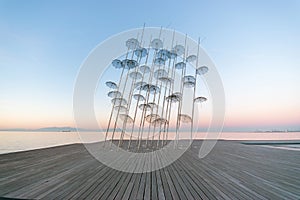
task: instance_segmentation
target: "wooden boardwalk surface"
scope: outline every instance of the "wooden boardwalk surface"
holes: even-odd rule
[[[109,168],[95,160],[85,149],[83,145],[77,144],[10,154],[0,155],[0,196],[12,198],[37,199],[190,199],[300,199],[300,151],[293,151],[269,148],[253,145],[247,145],[237,142],[219,141],[211,153],[203,159],[199,159],[197,155],[201,141],[194,141],[192,148],[171,165],[162,169],[153,172],[136,174],[122,172]]]

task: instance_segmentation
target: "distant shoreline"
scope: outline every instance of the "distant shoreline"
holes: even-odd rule
[[[105,132],[108,130],[94,129],[87,129],[81,128],[65,127],[67,128],[61,127],[48,127],[50,128],[31,129],[25,129],[21,128],[13,129],[0,129],[0,132],[18,132],[16,131],[25,132]],[[228,130],[224,130],[220,132],[227,132],[246,133],[251,133],[249,132],[256,133],[289,133],[300,132],[300,130],[265,130],[267,131],[259,130],[252,130],[246,131],[248,130],[243,131],[239,130],[241,131],[235,130],[236,131]],[[205,130],[200,130],[197,132],[208,132]],[[188,132],[189,132],[189,129],[185,130],[183,130],[181,131]],[[174,130],[169,130],[172,131],[176,131]],[[110,130],[108,131],[112,131],[114,130]],[[121,130],[117,130],[115,131],[119,131]]]
[[[37,149],[46,147],[57,146],[61,146],[67,144],[82,143],[88,143],[102,141],[104,140],[104,132],[74,132],[52,132],[30,131],[26,132],[20,131],[2,131],[0,134],[0,154],[17,151],[21,151],[33,149]],[[194,140],[211,139],[221,141],[221,140],[241,142],[248,142],[257,143],[260,141],[271,143],[270,142],[280,141],[280,143],[284,143],[284,141],[293,142],[300,141],[300,132],[291,132],[287,133],[277,132],[272,133],[238,132],[222,132],[216,135],[203,132],[198,132],[194,134]],[[181,132],[180,139],[189,139],[189,132]],[[169,132],[169,139],[175,138],[175,132]],[[126,134],[124,139],[129,139]]]
[[[297,150],[300,151],[300,140],[296,139],[286,140],[241,140],[221,139],[217,139],[217,141],[224,141],[238,143],[245,145],[267,147],[272,147],[276,148],[281,146],[285,146],[285,147],[281,149],[292,150],[294,149],[292,148],[285,148],[291,145],[299,145],[299,149],[298,147]],[[74,142],[73,143],[57,144],[30,148],[20,149],[1,149],[1,146],[0,149],[0,156],[3,155],[7,154],[23,152],[40,150],[52,148],[68,146],[73,145],[82,145],[87,144],[89,143]],[[193,141],[203,141],[203,139],[196,139]],[[99,141],[102,142],[104,141]],[[90,142],[93,143],[95,142]]]

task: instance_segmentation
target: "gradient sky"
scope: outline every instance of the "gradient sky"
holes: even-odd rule
[[[225,127],[229,130],[275,129],[279,128],[300,129],[300,13],[300,1],[263,1],[259,0],[245,1],[138,1],[63,1],[6,1],[0,0],[0,128],[35,128],[53,126],[74,126],[72,107],[72,97],[74,83],[81,64],[88,54],[96,45],[110,36],[129,29],[141,27],[145,22],[147,26],[166,27],[185,33],[196,40],[199,36],[204,39],[202,46],[215,63],[223,81],[226,97],[226,116]]]

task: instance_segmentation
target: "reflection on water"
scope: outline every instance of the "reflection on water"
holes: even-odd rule
[[[87,132],[81,133],[81,137],[83,134],[82,140],[78,133],[74,132],[12,132],[0,131],[0,154],[20,151],[36,149],[55,146],[69,144],[87,142],[96,142],[102,140],[103,136],[102,133],[96,132]],[[241,132],[224,132],[220,134],[219,139],[232,140],[300,140],[300,132],[278,133],[263,133]],[[207,138],[207,133],[194,133],[194,139],[202,139]],[[191,133],[185,132],[180,132],[179,138],[184,139],[189,139]],[[172,139],[175,137],[175,133],[169,133],[168,139]]]
[[[287,144],[283,145],[262,145],[260,146],[271,148],[280,149],[289,150],[296,151],[300,151],[300,145],[298,144]]]

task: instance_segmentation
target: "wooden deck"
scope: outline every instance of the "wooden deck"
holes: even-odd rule
[[[153,172],[135,174],[122,172],[106,167],[93,158],[85,149],[83,145],[77,144],[38,150],[0,155],[0,196],[12,198],[39,199],[190,199],[300,199],[300,152],[270,148],[253,145],[247,145],[237,142],[219,141],[211,153],[203,159],[197,158],[198,148],[202,141],[194,141],[192,148],[170,166]]]

